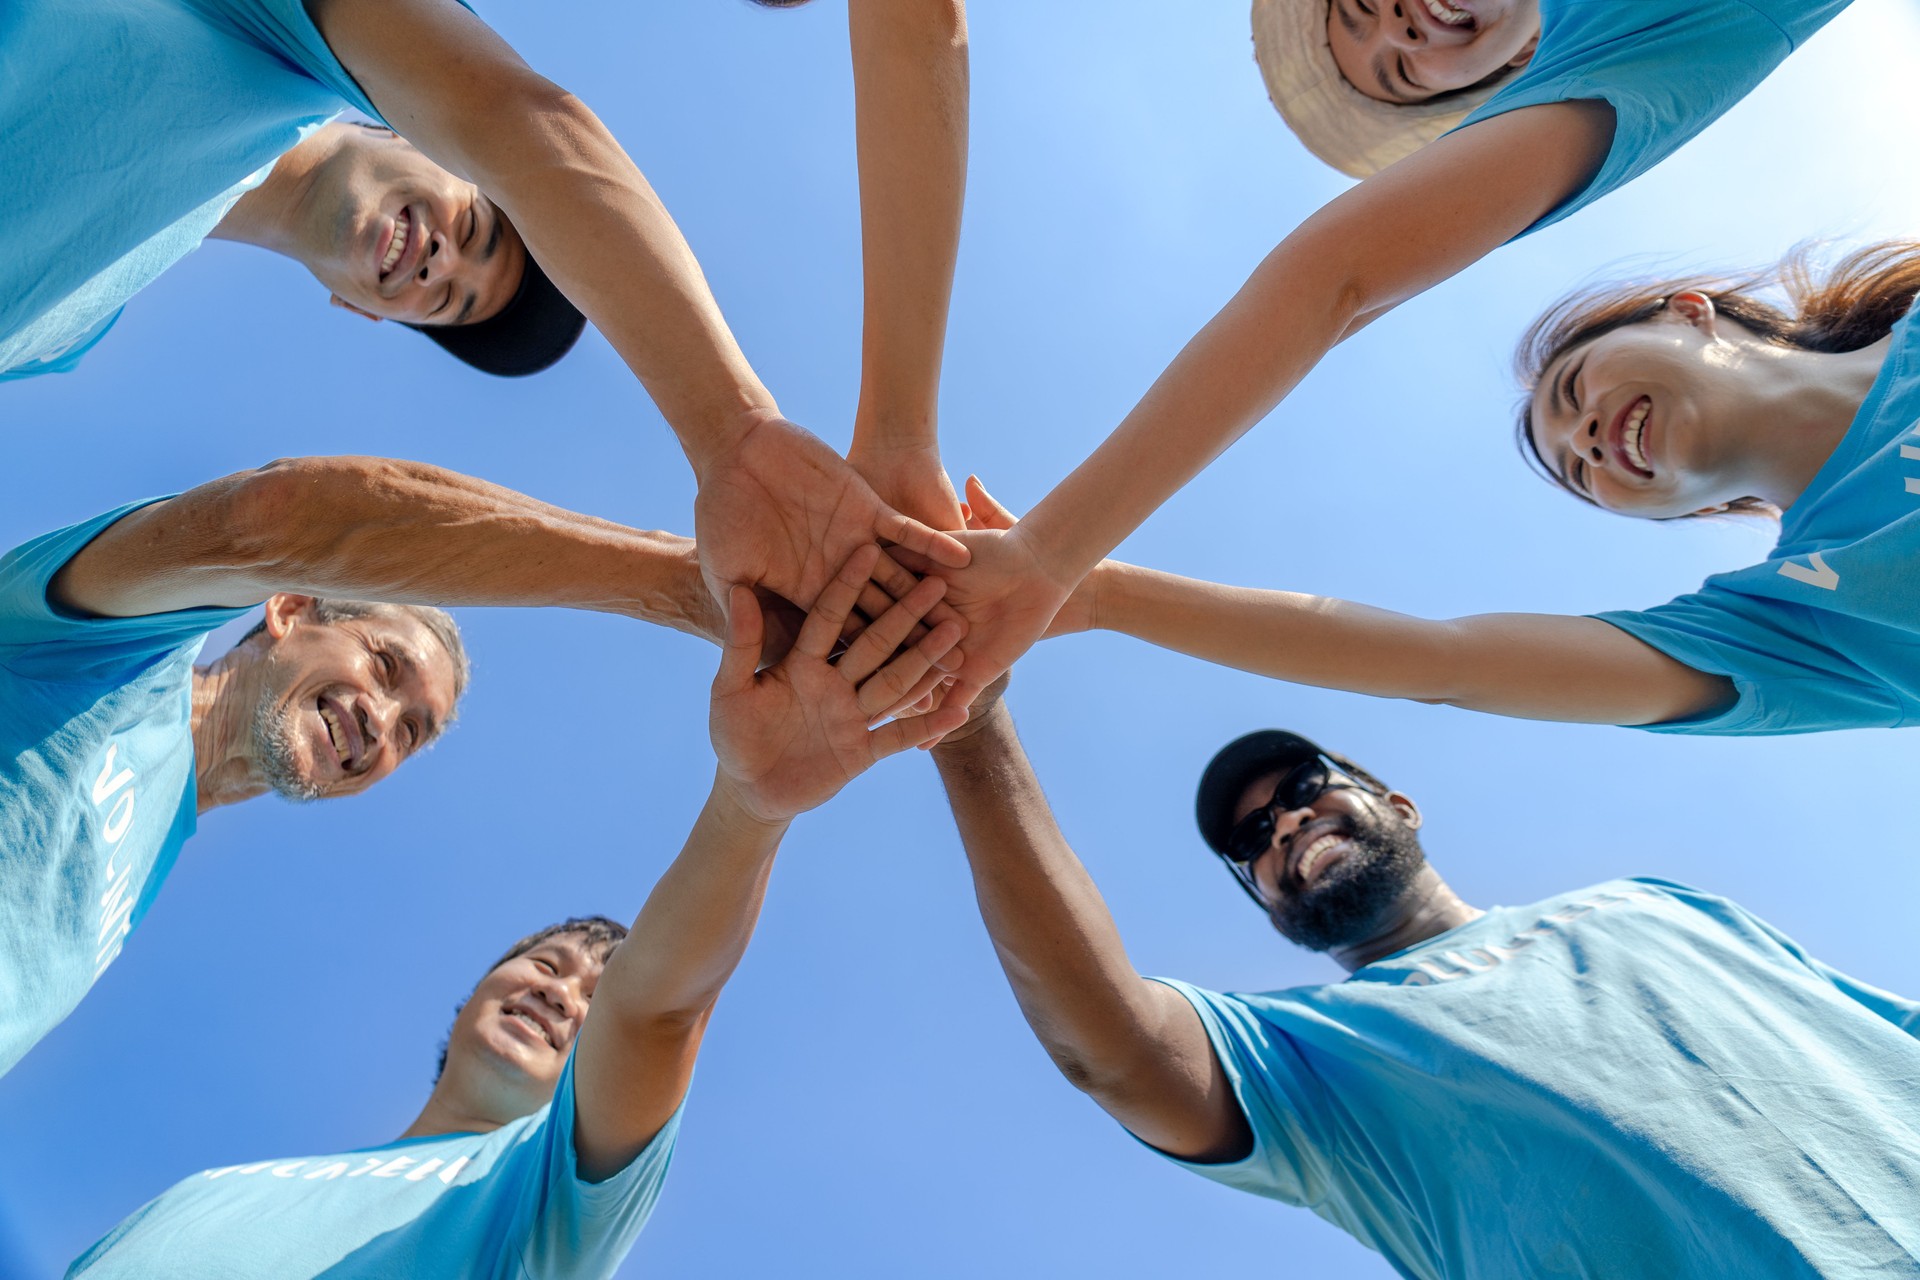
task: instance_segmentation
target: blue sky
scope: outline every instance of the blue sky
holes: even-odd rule
[[[83,1007],[0,1083],[0,1275],[48,1275],[173,1180],[210,1165],[380,1143],[418,1110],[451,1009],[505,942],[556,917],[595,910],[629,919],[678,847],[711,778],[704,701],[717,654],[698,640],[595,614],[464,610],[477,676],[456,732],[368,797],[298,809],[267,799],[208,815],[146,923]],[[1149,1277],[1281,1264],[1295,1275],[1389,1276],[1381,1259],[1310,1215],[1205,1184],[1149,1155],[1058,1077],[1024,1026],[990,952],[931,766],[918,756],[886,763],[793,829],[758,936],[712,1023],[665,1197],[622,1275],[975,1277],[982,1274]],[[1762,263],[1799,239],[1913,235],[1909,60],[1920,18],[1896,0],[1861,0],[1724,121],[1638,184],[1403,307],[1333,354],[1270,419],[1161,511],[1122,550],[1133,561],[1225,581],[1326,592],[1432,616],[1504,609],[1575,612],[1653,604],[1760,554],[1768,535],[1735,526],[1640,525],[1584,509],[1530,478],[1510,445],[1508,352],[1526,321],[1567,287],[1609,269]],[[1045,643],[1018,668],[1011,703],[1061,821],[1107,895],[1138,968],[1232,990],[1330,980],[1336,970],[1273,936],[1198,842],[1191,821],[1192,780],[1217,745],[1254,726],[1290,726],[1356,756],[1423,803],[1429,856],[1470,902],[1515,904],[1625,873],[1683,879],[1741,901],[1838,967],[1898,992],[1920,990],[1910,938],[1918,738],[1881,732],[1730,742],[1514,721],[1283,686],[1102,634]],[[1183,343],[1287,230],[1346,184],[1297,145],[1268,106],[1251,59],[1245,6],[1109,1],[976,6],[972,174],[942,406],[946,457],[1023,510],[1095,445]],[[347,317],[297,265],[245,247],[210,244],[149,289],[76,374],[6,387],[0,403],[9,452],[0,544],[283,455],[365,452],[432,461],[631,525],[690,531],[692,480],[659,416],[597,334],[555,372],[511,385],[464,372],[413,335]],[[648,173],[689,236],[742,344],[790,416],[844,447],[858,383],[858,225],[844,9],[830,0],[787,14],[736,3],[506,5],[479,5],[533,64],[592,103]]]

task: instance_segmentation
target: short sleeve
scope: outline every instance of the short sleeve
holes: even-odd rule
[[[330,90],[352,107],[376,120],[384,120],[352,75],[343,67],[317,29],[302,0],[200,0],[208,8],[235,25],[256,43],[264,46]],[[472,9],[466,0],[456,0],[463,8]]]
[[[586,1182],[579,1173],[574,1137],[575,1121],[574,1056],[569,1055],[542,1132],[544,1183],[520,1260],[529,1280],[571,1280],[575,1277],[610,1276],[638,1238],[657,1201],[671,1161],[684,1103],[651,1141],[623,1170],[600,1182]]]
[[[20,673],[43,678],[52,675],[104,677],[115,671],[131,672],[184,645],[198,643],[207,634],[248,611],[244,608],[202,608],[129,618],[98,618],[70,614],[56,608],[48,598],[49,585],[62,568],[97,536],[129,513],[167,498],[161,497],[130,503],[89,520],[33,539],[0,557],[0,663]]]
[[[1185,996],[1203,1021],[1214,1053],[1224,1069],[1255,1139],[1252,1151],[1238,1162],[1206,1163],[1183,1160],[1143,1143],[1170,1162],[1225,1186],[1297,1206],[1319,1204],[1327,1198],[1327,1165],[1322,1139],[1311,1118],[1325,1114],[1323,1091],[1289,1038],[1238,997],[1213,992],[1173,979],[1153,978]]]
[[[1714,735],[1753,735],[1816,732],[1850,728],[1898,726],[1906,715],[1898,696],[1884,683],[1824,643],[1813,611],[1800,605],[1731,590],[1710,581],[1699,591],[1644,611],[1617,611],[1593,615],[1694,669],[1732,679],[1738,694],[1735,705],[1711,716],[1638,727],[1657,732]]]

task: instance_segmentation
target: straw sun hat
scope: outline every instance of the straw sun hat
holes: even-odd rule
[[[1365,178],[1426,145],[1456,125],[1497,91],[1507,77],[1503,76],[1430,102],[1396,105],[1370,98],[1353,87],[1341,74],[1328,45],[1329,0],[1253,0],[1252,25],[1256,56],[1272,102],[1298,138],[1315,156],[1352,177]]]

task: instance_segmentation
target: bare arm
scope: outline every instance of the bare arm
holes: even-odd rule
[[[1730,706],[1737,695],[1731,681],[1687,666],[1604,621],[1593,618],[1534,614],[1492,614],[1434,621],[1326,597],[1220,585],[1110,561],[1099,566],[1080,589],[1086,599],[1072,611],[1098,628],[1118,631],[1204,660],[1302,684],[1449,705],[1521,718],[1628,725],[1656,724],[1699,716]]]
[[[969,69],[964,0],[848,0],[855,81],[865,288],[860,398],[850,459],[887,502],[940,528],[959,528],[959,507],[937,453],[937,404],[940,372],[960,229],[967,165]]]
[[[1604,158],[1614,127],[1610,108],[1578,101],[1519,109],[1448,136],[1348,191],[1309,218],[1266,258],[1240,292],[1184,349],[1107,441],[1031,512],[1023,527],[1058,576],[1078,580],[1169,497],[1278,404],[1339,340],[1398,305],[1460,272],[1518,234],[1585,184]]]
[[[1251,1147],[1251,1133],[1198,1015],[1173,988],[1138,977],[1098,890],[1060,832],[1003,704],[981,710],[976,732],[951,736],[933,751],[971,867],[981,914],[1018,1002],[1034,1032],[1064,1075],[1142,1140],[1181,1159],[1216,1161],[1242,1157]]]
[[[122,518],[89,543],[53,580],[52,597],[64,609],[101,616],[136,616],[204,606],[245,606],[279,592],[438,605],[552,605],[615,613],[667,625],[718,642],[721,625],[718,609],[701,580],[692,540],[665,533],[645,532],[554,507],[509,489],[426,464],[365,457],[286,459],[205,484]]]
[[[753,417],[778,411],[728,329],[691,249],[645,178],[593,112],[577,98],[533,71],[495,32],[454,0],[308,0],[309,11],[332,50],[394,128],[442,166],[474,182],[504,209],[542,267],[609,340],[656,401],[698,471],[727,451]]]
[[[584,1176],[603,1180],[630,1162],[664,1126],[683,1099],[713,1006],[743,955],[757,920],[775,852],[794,815],[824,803],[876,761],[937,737],[965,720],[965,711],[950,707],[868,728],[868,722],[921,680],[959,637],[958,623],[940,623],[904,652],[900,647],[941,596],[939,581],[920,583],[834,658],[833,651],[878,553],[869,545],[853,554],[822,593],[787,657],[763,673],[754,670],[764,642],[762,617],[751,592],[738,586],[732,592],[722,661],[712,689],[710,728],[718,765],[712,794],[682,852],[656,885],[626,941],[615,951],[598,985],[577,1053],[576,1147]]]

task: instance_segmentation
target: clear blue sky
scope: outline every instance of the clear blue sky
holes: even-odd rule
[[[711,777],[704,704],[716,652],[689,638],[598,615],[466,610],[477,678],[457,731],[366,798],[297,809],[267,798],[208,816],[143,928],[82,1008],[0,1083],[0,1275],[48,1275],[178,1177],[208,1166],[381,1142],[415,1115],[454,1004],[513,937],[570,912],[632,916],[685,833]],[[1204,1183],[1150,1156],[1058,1077],[1022,1023],[988,947],[931,766],[918,756],[888,763],[793,830],[754,945],[713,1020],[666,1194],[623,1275],[707,1277],[1299,1275],[1388,1276],[1380,1259],[1312,1216]],[[1910,57],[1920,18],[1896,0],[1862,0],[1741,107],[1645,180],[1386,317],[1328,360],[1284,406],[1125,546],[1132,560],[1225,581],[1322,591],[1434,616],[1505,608],[1575,612],[1653,604],[1758,555],[1768,537],[1739,528],[1640,525],[1583,509],[1530,478],[1510,446],[1508,351],[1527,319],[1565,288],[1614,263],[1758,263],[1802,238],[1914,235]],[[1358,757],[1424,804],[1429,856],[1471,902],[1515,904],[1624,873],[1668,875],[1738,899],[1836,965],[1894,991],[1920,991],[1911,939],[1919,737],[1878,732],[1735,742],[1522,722],[1292,688],[1100,635],[1046,643],[1020,666],[1011,701],[1062,823],[1106,893],[1139,968],[1230,990],[1329,980],[1334,968],[1273,936],[1196,839],[1191,784],[1213,748],[1247,728],[1288,725]],[[1268,106],[1252,61],[1245,6],[1114,0],[1096,6],[1041,1],[975,7],[973,170],[942,407],[946,457],[1024,509],[1085,454],[1270,247],[1345,183],[1297,145]],[[282,455],[355,452],[429,460],[632,525],[690,531],[691,478],[659,416],[597,335],[555,372],[511,385],[464,372],[416,337],[336,312],[299,266],[246,247],[209,245],[148,290],[78,372],[0,391],[7,455],[0,544]],[[859,273],[850,76],[840,4],[780,14],[737,3],[510,5],[479,6],[535,64],[594,104],[645,169],[686,230],[743,345],[790,416],[844,447],[857,387]]]

